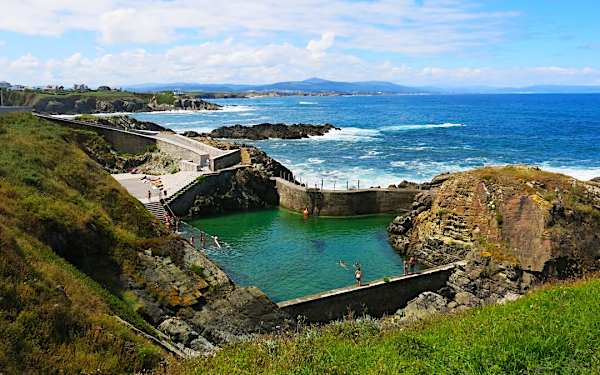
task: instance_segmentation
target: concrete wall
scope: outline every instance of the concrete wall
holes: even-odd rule
[[[277,190],[280,197],[280,206],[300,213],[307,206],[312,214],[323,216],[351,216],[384,213],[397,213],[404,212],[410,209],[415,195],[421,191],[413,189],[381,189],[377,188],[345,191],[339,190],[325,190],[306,188],[280,178],[275,178]]]
[[[116,151],[124,153],[142,153],[155,146],[157,146],[157,142],[154,137],[137,133],[100,126],[67,119],[63,119],[50,116],[40,115],[36,115],[39,117],[68,126],[76,129],[93,130],[104,138]]]
[[[241,150],[237,149],[238,150],[231,150],[226,153],[222,154],[219,156],[211,158],[210,165],[211,170],[216,171],[227,168],[231,167],[240,163],[241,161]]]
[[[215,190],[217,186],[228,184],[236,170],[243,168],[249,168],[246,166],[239,166],[208,174],[203,175],[201,182],[194,182],[187,188],[169,199],[168,204],[172,211],[178,216],[183,217],[188,215],[189,211],[198,195],[209,194]]]
[[[302,315],[308,323],[323,323],[342,318],[352,311],[356,316],[365,313],[374,317],[380,317],[386,314],[392,314],[423,292],[437,290],[445,285],[457,263],[429,269],[417,274],[391,278],[387,283],[383,279],[371,282],[367,285],[359,287],[346,287],[278,303],[280,308],[294,318]]]
[[[207,155],[195,151],[186,147],[180,146],[166,140],[162,140],[161,138],[156,139],[156,144],[159,150],[173,157],[186,160],[190,160],[201,165],[202,161],[206,159]]]

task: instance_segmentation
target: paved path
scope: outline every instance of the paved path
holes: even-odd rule
[[[124,173],[112,175],[127,191],[143,203],[159,201],[160,197],[159,194],[160,190],[150,181],[160,179],[163,186],[163,190],[166,189],[167,195],[162,195],[162,199],[170,197],[187,185],[203,174],[202,172],[176,172],[178,173],[158,176],[139,174]],[[148,200],[148,193],[150,189],[152,199]]]

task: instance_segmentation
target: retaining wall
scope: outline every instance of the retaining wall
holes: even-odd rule
[[[415,196],[421,190],[413,189],[382,189],[378,188],[342,191],[334,190],[323,190],[303,187],[280,178],[275,178],[277,190],[280,197],[280,206],[300,213],[306,206],[313,215],[328,216],[352,216],[385,213],[400,213],[410,210]]]
[[[215,191],[217,187],[228,184],[236,170],[243,168],[249,168],[246,166],[238,166],[203,175],[201,180],[193,182],[192,184],[182,191],[169,199],[168,202],[169,206],[175,215],[182,217],[188,215],[189,211],[198,195],[208,195]]]
[[[239,164],[241,161],[241,149],[233,150],[216,157],[210,159],[210,168],[215,171],[230,167]]]
[[[387,282],[382,279],[371,282],[367,285],[359,287],[346,287],[278,303],[278,307],[294,318],[302,315],[307,323],[323,323],[343,318],[351,311],[357,316],[364,313],[374,317],[380,317],[386,314],[393,314],[399,309],[405,307],[407,303],[425,291],[434,291],[444,286],[448,280],[454,268],[462,262],[458,262],[448,265],[432,268],[416,274],[390,278]]]

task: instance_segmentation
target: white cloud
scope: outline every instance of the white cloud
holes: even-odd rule
[[[228,0],[217,5],[211,0],[158,0],[149,2],[133,0],[97,0],[90,2],[71,0],[4,0],[0,17],[0,29],[35,35],[59,35],[70,30],[89,30],[97,32],[99,40],[105,44],[124,43],[168,43],[184,37],[183,30],[212,39],[220,39],[233,36],[241,40],[271,38],[285,32],[296,40],[312,40],[307,47],[317,54],[330,47],[336,37],[341,37],[343,47],[398,52],[408,54],[433,54],[496,42],[503,37],[503,21],[518,15],[513,12],[482,12],[465,1],[453,0],[430,0],[426,1],[402,0],[357,1],[332,0],[325,2],[317,0],[286,1],[284,6],[277,0],[248,1],[244,0]]]
[[[306,49],[316,55],[320,55],[325,51],[333,46],[335,39],[335,33],[331,32],[324,32],[319,40],[310,40],[306,48]]]
[[[315,48],[302,48],[286,43],[251,46],[229,39],[223,41],[173,47],[163,52],[150,52],[144,49],[127,50],[117,53],[104,53],[91,57],[78,52],[64,58],[41,60],[30,53],[13,60],[0,59],[0,79],[34,85],[41,84],[61,84],[70,85],[76,82],[84,82],[91,85],[107,84],[114,86],[148,82],[193,82],[216,83],[220,82],[265,83],[284,80],[299,80],[314,76],[337,80],[384,80],[411,85],[475,86],[479,85],[502,86],[523,86],[533,84],[600,84],[600,70],[590,67],[566,67],[552,66],[505,68],[466,67],[452,68],[436,66],[411,66],[390,61],[376,62],[364,60],[352,55],[328,50],[321,51],[318,59],[314,57]],[[319,42],[329,38],[323,35]]]

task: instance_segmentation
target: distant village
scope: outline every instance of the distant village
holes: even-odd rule
[[[79,84],[75,84],[70,88],[66,88],[61,85],[55,85],[37,86],[33,87],[16,84],[12,84],[8,82],[4,81],[0,81],[0,89],[15,91],[32,91],[53,93],[62,92],[83,92],[94,91],[87,85],[83,83]],[[121,88],[112,88],[108,86],[103,85],[98,87],[95,91],[121,91]]]

